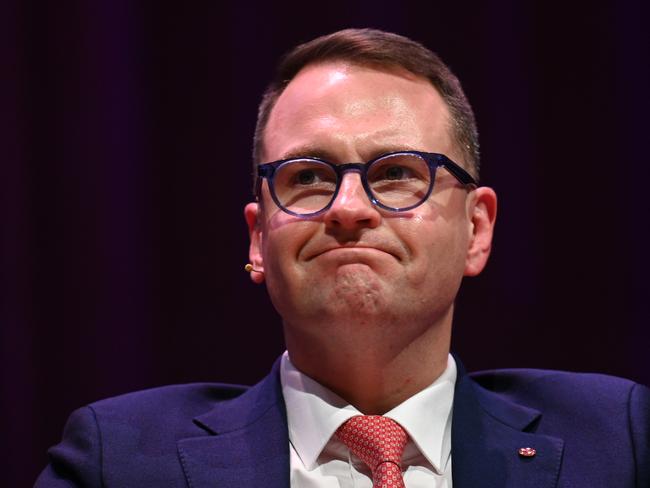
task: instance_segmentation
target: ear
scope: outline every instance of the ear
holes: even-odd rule
[[[262,248],[263,240],[263,236],[261,222],[260,208],[258,203],[249,203],[245,206],[244,213],[249,231],[250,242],[249,249],[249,258],[250,262],[253,266],[254,270],[250,272],[251,280],[257,284],[261,284],[264,280],[264,268]]]
[[[490,254],[497,209],[497,199],[495,191],[488,187],[480,187],[472,191],[468,199],[469,205],[468,210],[470,221],[470,233],[464,273],[465,276],[473,276],[477,275],[482,271],[486,264]]]

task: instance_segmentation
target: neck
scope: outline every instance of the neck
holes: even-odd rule
[[[451,320],[453,309],[448,312],[437,324],[428,324],[419,329],[411,324],[407,327],[386,325],[370,326],[367,322],[362,324],[329,324],[324,328],[312,323],[311,327],[302,329],[285,324],[285,335],[288,349],[292,363],[302,372],[339,395],[364,414],[382,415],[434,382],[446,370],[450,343]],[[295,334],[296,330],[325,331],[326,334]],[[404,331],[413,331],[410,336]],[[342,335],[337,331],[346,331]]]

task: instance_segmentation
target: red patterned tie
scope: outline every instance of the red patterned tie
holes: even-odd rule
[[[407,434],[399,424],[390,418],[374,415],[356,416],[349,419],[336,431],[336,435],[350,450],[354,454],[362,460],[371,470],[373,479],[373,488],[405,488],[400,465],[403,451],[408,439]]]

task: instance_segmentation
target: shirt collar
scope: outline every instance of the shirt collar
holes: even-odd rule
[[[328,389],[296,369],[286,351],[281,358],[280,374],[283,394],[287,411],[289,439],[306,469],[311,470],[317,466],[317,459],[324,448],[340,425],[351,417],[357,415],[362,415],[356,408]],[[402,425],[416,446],[432,465],[437,472],[443,472],[451,451],[451,416],[454,390],[457,373],[456,365],[453,357],[449,354],[447,367],[443,373],[430,385],[385,414]]]
[[[318,457],[323,449],[340,425],[353,416],[361,414],[356,408],[328,389],[301,372],[292,364],[286,351],[281,358],[280,374],[284,399],[287,411],[289,439],[307,470],[315,469]]]
[[[447,368],[433,383],[383,415],[391,418],[400,424],[408,433],[411,439],[439,474],[444,472],[451,453],[451,426],[454,391],[457,374],[456,364],[452,356],[448,355]],[[405,459],[409,459],[408,446],[405,452]]]

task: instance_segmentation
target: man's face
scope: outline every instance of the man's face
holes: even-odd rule
[[[266,180],[261,189],[260,204],[249,204],[245,211],[251,233],[251,263],[263,272],[272,301],[284,320],[287,335],[293,330],[315,337],[342,323],[369,324],[434,323],[450,319],[454,299],[464,274],[477,274],[485,263],[474,263],[476,196],[462,187],[446,170],[439,169],[433,193],[425,203],[410,211],[397,213],[383,210],[372,205],[363,189],[359,173],[345,173],[337,198],[330,209],[314,218],[297,218],[282,211],[272,202]],[[266,128],[264,143],[266,161],[302,156],[320,157],[334,163],[363,162],[390,151],[415,150],[442,153],[461,164],[462,157],[450,138],[450,118],[448,108],[436,90],[427,80],[403,71],[383,71],[342,62],[328,62],[307,66],[295,77],[277,101]],[[253,279],[261,281],[263,275],[253,272]],[[489,242],[483,252],[487,258]]]

